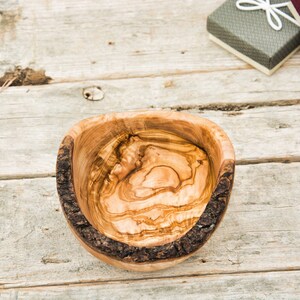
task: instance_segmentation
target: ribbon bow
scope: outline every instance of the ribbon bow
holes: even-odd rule
[[[265,10],[267,18],[269,24],[274,30],[278,31],[282,29],[283,25],[279,15],[298,26],[300,26],[300,24],[293,18],[279,9],[280,8],[287,7],[287,6],[289,2],[280,3],[276,4],[272,4],[271,5],[270,0],[237,0],[236,3],[236,7],[241,10],[249,11],[258,10]]]

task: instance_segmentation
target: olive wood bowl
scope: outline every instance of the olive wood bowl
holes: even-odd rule
[[[57,189],[64,214],[72,231],[86,249],[96,257],[112,265],[134,271],[152,271],[172,266],[188,258],[206,242],[221,220],[227,207],[233,183],[235,163],[234,149],[229,139],[222,129],[209,120],[185,113],[165,111],[146,111],[140,112],[112,113],[83,120],[70,129],[64,138],[60,146],[57,159]]]

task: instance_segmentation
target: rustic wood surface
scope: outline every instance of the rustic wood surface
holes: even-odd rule
[[[10,97],[0,94],[1,100],[0,122],[1,126],[0,171],[0,178],[10,178],[51,176],[55,176],[55,163],[59,145],[66,131],[80,119],[85,118],[109,111],[109,103],[87,101],[83,99],[62,96],[51,98],[49,102],[47,97],[41,96],[41,99],[30,98],[27,94],[23,95],[28,101],[16,106]],[[206,117],[218,124],[226,131],[233,143],[238,163],[259,162],[276,159],[287,160],[300,160],[300,145],[298,136],[300,135],[300,105],[292,105],[288,106],[258,107],[251,109],[230,112],[222,111],[192,109],[187,112],[198,114],[202,117]],[[120,105],[119,109],[115,106],[115,110],[126,110],[125,106]]]
[[[52,77],[49,85],[8,87],[0,92],[0,299],[140,299],[300,299],[300,230],[299,207],[300,160],[300,52],[286,62],[282,68],[269,78],[208,40],[205,26],[207,15],[220,5],[224,0],[201,1],[109,0],[94,1],[48,0],[0,0],[0,78],[17,67],[41,70],[39,75]],[[209,118],[225,129],[233,143],[238,157],[233,195],[223,222],[215,234],[195,256],[169,270],[143,274],[118,270],[95,259],[81,247],[67,227],[56,194],[55,177],[55,161],[59,144],[66,131],[80,119],[107,112],[133,110],[138,109],[162,109],[181,110]],[[41,83],[30,72],[26,82]]]
[[[2,14],[2,32],[0,38],[5,47],[1,53],[1,71],[6,71],[7,66],[14,68],[16,64],[26,67],[45,69],[47,75],[51,77],[57,82],[76,80],[102,78],[121,78],[191,72],[198,72],[228,70],[249,70],[250,66],[208,41],[208,35],[206,29],[206,17],[224,1],[222,0],[200,1],[192,0],[182,1],[178,0],[158,2],[154,0],[133,0],[129,2],[125,0],[104,0],[98,1],[86,0],[75,3],[71,0],[34,0],[30,1],[22,0],[7,0],[0,2]],[[300,58],[299,54],[290,59],[286,64],[289,70],[300,66]]]
[[[48,299],[111,299],[115,300],[140,299],[198,299],[200,294],[201,299],[225,299],[230,300],[234,299],[238,300],[243,299],[290,299],[295,300],[299,299],[300,295],[298,288],[300,277],[299,271],[290,271],[288,272],[275,272],[234,274],[197,276],[190,276],[178,278],[166,279],[154,279],[130,281],[122,281],[110,282],[105,284],[97,283],[70,285],[67,290],[64,286],[36,288],[28,288],[20,290],[7,290],[3,292],[1,299],[31,299],[35,300]],[[212,294],[212,282],[214,291]]]
[[[0,281],[4,289],[19,288],[37,286],[56,286],[72,284],[78,282],[100,282],[144,279],[148,278],[175,277],[196,275],[217,274],[263,273],[271,271],[278,271],[299,270],[300,266],[299,259],[300,251],[299,247],[300,229],[298,218],[299,202],[298,189],[300,181],[300,163],[283,164],[279,162],[253,165],[237,166],[235,183],[231,200],[227,213],[219,228],[205,246],[194,256],[185,262],[171,269],[158,272],[141,274],[119,270],[98,261],[84,250],[69,230],[63,216],[56,193],[55,178],[46,178],[15,180],[2,180],[0,184],[1,190],[1,219],[4,224],[0,227],[2,239],[0,251],[1,257]],[[212,296],[215,291],[211,289]]]

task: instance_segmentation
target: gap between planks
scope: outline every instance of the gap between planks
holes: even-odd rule
[[[239,71],[255,69],[249,65],[244,66],[236,67],[229,68],[231,67],[223,68],[212,69],[202,70],[180,70],[163,72],[153,73],[138,73],[130,75],[131,74],[114,73],[116,74],[104,74],[98,77],[85,77],[83,81],[82,78],[60,79],[52,79],[48,84],[72,83],[80,82],[84,81],[111,80],[141,79],[146,78],[173,77],[187,75],[199,74],[208,73],[222,72],[233,71]],[[294,67],[293,65],[286,67]]]
[[[94,77],[93,76],[89,77],[85,77],[84,79],[80,78],[60,79],[49,79],[51,81],[44,84],[33,84],[36,86],[59,84],[74,83],[90,81],[97,81],[101,80],[104,81],[117,80],[121,80],[151,78],[162,78],[182,76],[188,75],[201,74],[220,72],[239,71],[255,69],[250,66],[227,68],[221,68],[209,70],[185,70],[187,71],[181,70],[172,71],[164,72],[152,73],[146,74],[148,73],[132,74],[132,75],[124,73],[124,74],[120,73],[110,74],[103,74],[102,76]],[[14,87],[31,86],[26,84],[24,85],[14,85],[13,82],[4,88],[6,89]],[[8,69],[7,72],[11,70],[12,69]],[[1,76],[4,76],[4,74],[0,74]],[[1,94],[1,89],[0,92]]]
[[[178,275],[165,277],[161,276],[155,276],[147,278],[134,278],[127,280],[128,279],[120,280],[121,279],[115,280],[91,280],[83,281],[85,280],[71,282],[67,282],[55,284],[46,284],[22,286],[17,286],[11,285],[8,287],[2,287],[5,285],[0,285],[0,291],[17,289],[18,290],[28,290],[38,288],[46,288],[66,286],[70,287],[75,286],[86,286],[104,284],[122,283],[141,282],[146,282],[160,280],[184,279],[193,278],[200,278],[207,277],[211,278],[222,277],[227,275],[232,276],[248,275],[255,274],[283,273],[282,272],[286,273],[291,272],[300,272],[300,268],[296,267],[291,267],[288,269],[282,269],[282,268],[266,270],[252,271],[228,272],[223,272],[211,274],[210,273],[204,274],[200,274]]]
[[[207,104],[194,104],[190,105],[188,104],[184,104],[168,106],[157,106],[153,105],[149,106],[139,109],[133,109],[134,111],[141,110],[153,110],[157,109],[168,110],[166,109],[180,111],[198,110],[202,112],[207,111],[215,111],[232,112],[236,112],[240,111],[253,109],[257,108],[272,107],[282,107],[300,105],[300,98],[296,96],[295,99],[285,99],[266,101],[253,101],[246,100],[242,102],[226,102],[224,103],[216,101],[211,101]],[[65,82],[54,82],[47,85],[61,85],[67,83],[76,83],[81,82],[83,86],[88,85],[93,81],[100,80],[105,81],[109,79],[93,79],[81,81],[83,80]],[[10,91],[17,90],[27,89],[32,86],[13,86],[7,87]],[[126,77],[122,78],[123,79],[139,79],[143,77]],[[121,78],[111,78],[109,80],[117,80]],[[35,87],[42,87],[45,85],[35,85]],[[157,76],[157,78],[164,77],[162,76]],[[131,112],[131,109],[127,110]]]
[[[299,234],[297,218],[297,188],[299,181],[297,175],[300,163],[283,165],[275,164],[265,164],[258,166],[241,166],[237,168],[236,187],[233,192],[231,203],[222,227],[201,251],[191,259],[170,271],[142,275],[117,270],[104,265],[85,253],[78,243],[74,243],[75,239],[66,229],[65,222],[59,209],[55,189],[55,178],[30,180],[22,182],[18,181],[2,182],[2,214],[4,218],[3,237],[8,234],[2,249],[4,260],[3,271],[0,275],[3,288],[22,286],[63,284],[68,282],[113,281],[136,278],[173,276],[249,272],[300,269],[297,242]],[[44,264],[42,259],[49,256],[57,258],[54,264]],[[35,207],[41,203],[45,203],[37,211],[33,211],[31,207]],[[250,218],[254,223],[256,228],[248,222]],[[17,223],[11,219],[11,215],[15,216]],[[266,194],[271,198],[266,200]],[[282,223],[278,221],[281,215]],[[16,249],[12,253],[9,249]],[[9,261],[14,261],[13,266]],[[13,223],[15,229],[11,229]],[[50,241],[55,241],[55,245]]]
[[[111,1],[102,1],[98,3],[94,1],[85,1],[85,4],[74,5],[72,1],[64,1],[60,3],[56,1],[48,1],[46,6],[42,1],[35,5],[25,2],[7,1],[7,11],[12,14],[8,22],[4,27],[6,46],[3,52],[4,69],[17,64],[25,66],[30,65],[44,67],[51,77],[67,82],[81,76],[88,78],[90,74],[97,74],[93,77],[122,78],[147,76],[157,76],[153,74],[176,74],[180,73],[189,74],[196,72],[210,72],[209,67],[214,73],[223,70],[246,70],[252,68],[247,64],[228,54],[208,40],[206,26],[206,17],[221,4],[221,0],[208,1],[204,4],[194,1],[175,3],[166,1],[158,7],[156,1],[134,1],[129,5],[125,0],[121,0],[111,5]],[[289,60],[285,67],[298,67],[298,55]],[[56,39],[56,47],[50,51],[49,42],[53,40],[53,34]],[[19,45],[28,50],[25,54],[20,51],[15,51]],[[73,31],[75,25],[79,26],[81,30]],[[149,72],[140,72],[141,66]],[[28,31],[36,34],[28,36]],[[130,74],[123,71],[128,69]]]
[[[266,107],[274,107],[279,106],[277,107],[299,105],[300,103],[300,99],[293,99],[291,100],[286,100],[264,101],[251,102],[235,103],[212,103],[204,105],[179,105],[167,107],[162,108],[165,109],[169,109],[179,111],[183,111],[193,110],[198,109],[196,110],[203,111],[208,110],[215,111],[234,112],[251,109]]]
[[[240,160],[236,160],[236,165],[254,165],[258,164],[277,163],[287,164],[292,163],[296,163],[300,162],[300,156],[293,156],[289,157],[279,157],[256,159],[250,160],[252,159],[246,160],[248,159]],[[53,173],[46,173],[42,174],[38,173],[36,174],[22,174],[6,175],[0,176],[0,180],[23,180],[27,179],[48,178],[52,178],[56,177],[56,172],[51,172]]]

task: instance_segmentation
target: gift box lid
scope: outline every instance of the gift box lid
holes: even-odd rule
[[[236,0],[227,0],[207,18],[207,29],[209,33],[238,52],[270,70],[274,68],[283,61],[294,51],[300,46],[300,27],[291,22],[283,17],[279,16],[282,23],[282,30],[274,30],[269,23],[264,9],[248,10],[240,10],[236,4]],[[279,9],[290,16],[292,16],[287,6]],[[271,4],[282,3],[282,0],[271,0]]]

